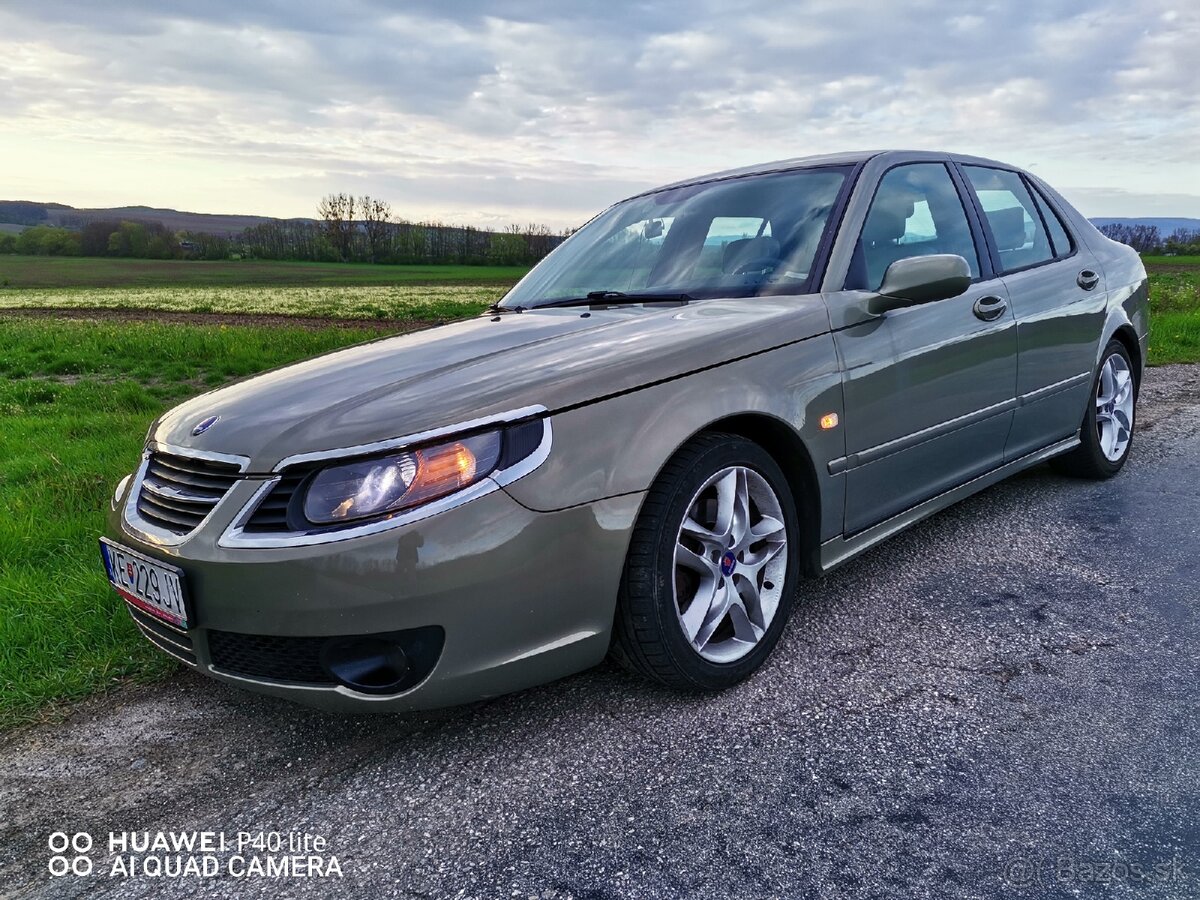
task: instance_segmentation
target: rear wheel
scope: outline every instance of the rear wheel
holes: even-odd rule
[[[1094,380],[1092,397],[1081,427],[1081,445],[1074,450],[1054,460],[1055,467],[1066,474],[1092,478],[1110,478],[1120,470],[1128,457],[1131,446],[1135,421],[1137,389],[1133,365],[1126,347],[1115,338],[1106,347]]]
[[[674,687],[716,691],[734,684],[756,670],[770,654],[789,615],[798,575],[798,521],[790,491],[781,469],[761,447],[735,435],[715,434],[700,436],[686,446],[670,461],[648,494],[633,535],[621,586],[614,636],[614,656],[628,668]]]

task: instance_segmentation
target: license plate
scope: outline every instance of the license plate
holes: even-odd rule
[[[101,538],[100,548],[109,581],[120,596],[133,606],[180,629],[189,629],[189,618],[183,583],[183,572],[178,568],[149,558],[137,552]]]

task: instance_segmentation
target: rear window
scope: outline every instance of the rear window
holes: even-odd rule
[[[1055,258],[1064,258],[1071,255],[1073,248],[1071,240],[1059,216],[1049,204],[1039,190],[1034,185],[1033,194],[1039,211],[1048,228],[1049,233]]]
[[[1041,216],[1033,199],[1019,175],[1009,171],[976,166],[963,166],[964,170],[979,200],[987,226],[999,255],[1001,271],[1007,273],[1053,260],[1055,254]]]

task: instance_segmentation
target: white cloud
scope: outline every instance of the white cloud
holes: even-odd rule
[[[388,197],[405,216],[481,222],[534,219],[572,225],[627,193],[688,175],[765,160],[843,149],[904,146],[956,149],[1032,166],[1095,214],[1136,214],[1136,203],[1160,213],[1200,216],[1200,103],[1192,72],[1200,34],[1200,9],[1159,0],[1056,1],[1018,7],[966,0],[898,5],[879,0],[818,0],[801,4],[707,0],[657,4],[490,2],[343,3],[211,1],[182,9],[144,0],[113,10],[47,0],[9,4],[0,12],[0,134],[6,165],[0,173],[0,198],[52,199],[79,205],[156,204],[201,210],[310,215],[322,193],[346,189]]]

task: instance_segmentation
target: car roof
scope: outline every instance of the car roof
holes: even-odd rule
[[[942,151],[888,149],[890,150],[854,151],[806,156],[773,161],[720,171],[675,182],[650,189],[633,196],[641,196],[692,185],[746,176],[829,166],[851,166],[860,164],[876,157],[894,158],[897,162],[909,160],[953,160],[964,163],[981,164],[1006,168],[1017,168],[1007,164],[981,157]]]

